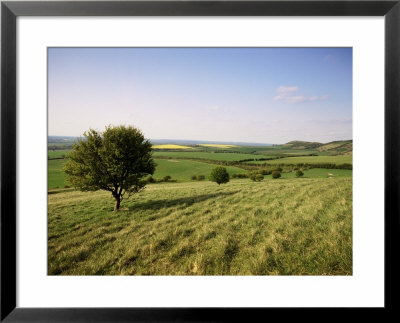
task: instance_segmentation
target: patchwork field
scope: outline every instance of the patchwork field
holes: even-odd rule
[[[263,155],[252,154],[240,153],[228,153],[208,152],[204,152],[200,151],[196,152],[169,152],[157,151],[152,154],[156,158],[164,157],[165,158],[171,157],[172,158],[185,158],[202,159],[206,159],[224,161],[238,161],[246,159],[251,159],[266,158],[269,156]]]
[[[312,164],[321,163],[346,164],[344,163],[351,164],[352,164],[352,156],[350,155],[340,155],[338,156],[310,156],[294,157],[282,158],[274,160],[260,161],[255,161],[254,163],[280,164],[291,164],[308,163]]]
[[[122,203],[122,210],[116,214],[112,212],[114,202],[107,192],[84,193],[75,191],[48,195],[48,275],[352,275],[352,178],[314,179],[306,178],[267,180],[255,183],[246,179],[233,181],[220,186],[208,181],[148,185],[145,191]]]

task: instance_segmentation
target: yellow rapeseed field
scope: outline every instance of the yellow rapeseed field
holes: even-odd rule
[[[224,148],[230,148],[239,147],[235,145],[231,145],[215,144],[199,144],[199,146],[209,147]]]
[[[171,144],[166,144],[162,145],[153,145],[153,148],[158,149],[192,149],[192,147],[179,145]]]

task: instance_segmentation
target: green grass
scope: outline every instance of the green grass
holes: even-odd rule
[[[341,177],[352,177],[352,170],[336,169],[329,169],[313,168],[315,169],[305,170],[304,172],[304,176],[301,178],[327,178],[334,177],[332,178]],[[292,171],[294,172],[286,173],[282,172],[281,174],[282,178],[296,178],[295,174],[296,172],[297,171]],[[265,178],[272,178],[272,175],[267,175],[269,176],[265,176]]]
[[[65,176],[62,170],[63,164],[65,163],[65,159],[57,159],[53,160],[48,160],[48,187],[49,189],[56,188],[61,188],[65,186]]]
[[[217,167],[217,165],[209,164],[195,161],[178,159],[154,159],[157,165],[156,170],[153,177],[158,178],[162,178],[167,175],[170,175],[174,179],[181,181],[189,181],[192,175],[203,175],[207,178],[213,168]],[[245,173],[246,171],[242,169],[235,167],[230,166],[226,166],[227,171],[231,175],[235,173]]]
[[[180,152],[171,152],[167,151],[163,152],[157,151],[153,153],[153,157],[160,157],[183,158],[198,158],[214,160],[223,161],[237,161],[245,159],[252,159],[265,158],[269,156],[262,155],[239,153],[223,153],[203,152],[199,151],[195,152],[184,151]]]
[[[310,163],[327,163],[342,164],[349,163],[347,164],[352,164],[352,156],[350,155],[340,155],[338,156],[314,156],[294,157],[282,158],[274,160],[261,161],[251,162],[252,163],[258,163],[263,164],[261,163],[274,164],[287,164]]]
[[[265,180],[261,182],[252,182],[247,179],[234,181],[220,186],[209,181],[149,185],[145,191],[122,203],[123,210],[113,214],[113,202],[110,194],[106,192],[83,193],[75,191],[48,195],[48,275],[352,275],[352,178],[315,179],[291,179]]]
[[[204,175],[207,179],[212,169],[218,165],[209,164],[195,161],[178,159],[177,160],[169,159],[154,159],[157,165],[156,170],[153,176],[155,178],[162,178],[167,175],[171,176],[173,180],[184,181],[189,181],[192,175]],[[65,161],[64,159],[48,160],[48,185],[49,189],[56,188],[61,188],[65,186],[65,176],[62,170],[62,167]],[[226,166],[227,171],[231,175],[235,173],[243,173],[247,171],[236,167]]]
[[[71,151],[72,150],[48,150],[48,157],[51,158],[61,158],[68,155]]]

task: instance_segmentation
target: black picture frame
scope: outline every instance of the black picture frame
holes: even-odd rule
[[[254,321],[260,315],[265,317],[265,311],[275,311],[278,315],[284,310],[296,311],[302,316],[310,316],[309,309],[211,308],[52,308],[16,308],[17,291],[16,286],[16,194],[17,189],[16,176],[16,112],[16,19],[20,16],[384,16],[385,21],[385,188],[385,305],[383,309],[368,310],[368,315],[381,315],[390,311],[396,311],[399,287],[398,268],[396,264],[398,255],[400,223],[399,214],[400,196],[399,191],[400,169],[399,129],[400,121],[400,0],[360,1],[334,1],[330,0],[302,1],[264,1],[65,1],[2,1],[1,6],[1,245],[1,282],[0,320],[6,322],[133,322],[239,321]],[[332,309],[324,309],[332,314]],[[380,176],[378,169],[376,176]]]

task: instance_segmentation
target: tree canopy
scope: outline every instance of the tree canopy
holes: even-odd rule
[[[229,175],[226,169],[227,168],[221,167],[223,166],[218,166],[212,170],[209,178],[210,180],[217,183],[218,185],[229,182]]]
[[[116,127],[108,126],[103,133],[97,131],[92,129],[84,133],[84,138],[79,140],[73,147],[73,151],[68,156],[64,169],[67,176],[67,182],[73,186],[83,191],[89,191],[104,190],[109,191],[116,200],[114,210],[118,210],[121,202],[125,195],[129,196],[142,190],[145,185],[145,181],[141,179],[147,175],[154,173],[155,168],[155,164],[152,158],[152,145],[144,136],[140,130],[131,126],[118,126]]]

